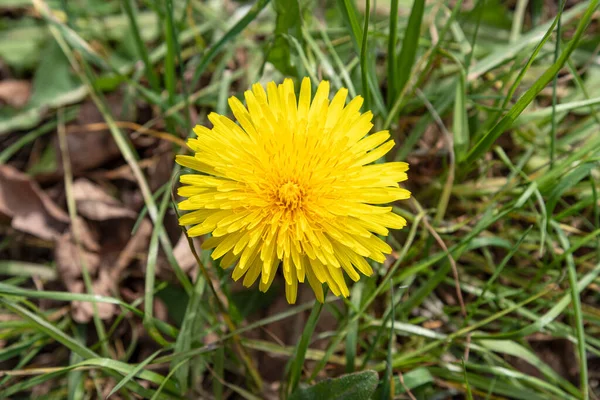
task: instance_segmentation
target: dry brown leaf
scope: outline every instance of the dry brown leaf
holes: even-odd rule
[[[94,314],[93,304],[89,302],[72,301],[72,315],[74,320],[80,323],[85,323],[90,322]],[[101,270],[100,269],[98,278],[92,285],[93,292],[97,295],[110,296],[110,289],[113,283],[111,276],[107,271]],[[104,320],[112,318],[116,311],[116,307],[114,304],[106,303],[96,303],[99,318]],[[84,293],[84,286],[83,282],[80,281],[73,283],[69,289],[71,292],[80,293]]]
[[[0,103],[4,103],[15,108],[20,108],[26,105],[31,95],[31,83],[27,80],[4,80],[0,82]]]
[[[182,270],[188,273],[193,270],[196,265],[196,260],[190,248],[186,235],[183,232],[173,250],[173,255],[177,261]]]
[[[86,221],[82,218],[78,216],[72,223],[71,231],[77,237],[84,248],[96,252],[100,251],[100,247],[98,243],[98,237],[97,232],[93,232],[88,225]]]
[[[82,263],[85,263],[85,266],[90,274],[94,276],[100,265],[100,257],[97,253],[84,248],[82,245],[80,250],[74,241],[71,233],[66,233],[56,241],[55,256],[60,277],[68,288],[72,291],[70,287],[72,283],[79,282],[82,275]]]
[[[27,175],[8,165],[0,165],[0,212],[12,218],[11,226],[20,231],[26,232],[43,239],[50,240],[57,239],[69,221],[67,214],[53,202],[47,194]]]
[[[68,126],[67,145],[70,159],[73,171],[76,174],[99,166],[110,160],[117,158],[120,154],[118,147],[115,143],[109,130],[95,131],[89,131],[84,127],[88,124],[98,122],[104,122],[104,118],[92,101],[87,101],[82,104],[76,121]],[[119,115],[121,108],[120,96],[117,94],[107,96],[107,100],[113,115]],[[57,137],[54,137],[54,144],[57,154],[62,157]],[[59,161],[59,173],[62,173],[62,158]]]
[[[124,207],[119,201],[108,194],[99,186],[86,179],[82,178],[75,181],[73,185],[73,193],[79,214],[91,220],[100,221],[121,218],[135,218],[136,214],[135,212]]]
[[[125,247],[121,252],[112,273],[115,284],[119,281],[119,277],[135,257],[137,253],[143,252],[148,247],[150,238],[152,231],[152,223],[147,219],[143,219],[134,236],[130,239]]]

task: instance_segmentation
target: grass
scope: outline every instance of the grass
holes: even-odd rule
[[[317,398],[327,385],[310,386],[323,379],[354,372],[330,384],[360,398],[596,399],[600,397],[600,216],[598,194],[600,147],[598,106],[600,95],[598,0],[574,2],[424,1],[292,1],[290,8],[267,1],[101,1],[75,2],[14,0],[0,7],[5,38],[0,37],[0,55],[10,76],[32,80],[46,90],[23,109],[4,107],[0,112],[0,161],[24,171],[57,138],[60,179],[40,183],[63,191],[71,221],[78,218],[72,180],[98,171],[73,171],[67,142],[68,128],[83,102],[91,101],[120,151],[118,160],[106,161],[103,168],[128,167],[130,183],[111,182],[118,198],[132,189],[141,200],[139,222],[148,216],[153,226],[131,287],[142,287],[136,298],[125,298],[129,278],[110,294],[95,294],[84,256],[80,262],[86,286],[82,294],[66,291],[48,242],[24,238],[2,218],[0,248],[0,398],[135,398]],[[295,306],[281,305],[284,297],[277,284],[266,294],[240,289],[203,251],[194,254],[198,265],[191,274],[180,266],[169,226],[176,214],[171,187],[179,172],[173,161],[193,124],[208,124],[207,114],[212,111],[228,114],[226,98],[241,95],[253,82],[280,81],[286,76],[329,80],[334,90],[344,87],[367,98],[378,129],[389,129],[397,143],[388,160],[408,160],[411,200],[393,206],[410,224],[387,239],[395,250],[384,265],[374,265],[375,275],[354,285],[347,301],[328,296],[324,306],[305,299]],[[147,109],[150,113],[128,126],[109,100],[114,93],[124,93],[125,105]],[[165,152],[171,173],[156,186],[144,161]],[[94,316],[90,323],[78,323],[69,311],[74,301],[93,303]],[[59,52],[49,70],[37,49],[53,45]],[[118,310],[113,319],[101,320],[96,305],[110,303]],[[135,139],[142,134],[155,138],[151,147],[140,146]],[[12,47],[15,36],[24,43],[20,51]],[[378,372],[376,389],[368,369]]]

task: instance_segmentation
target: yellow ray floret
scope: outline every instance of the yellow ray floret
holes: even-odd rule
[[[308,281],[320,303],[324,301],[323,283],[336,295],[348,297],[349,292],[343,272],[354,281],[360,279],[359,273],[369,276],[374,272],[366,258],[382,263],[392,249],[379,235],[387,235],[390,229],[402,229],[407,221],[393,212],[388,203],[409,198],[411,193],[398,185],[407,179],[408,163],[401,162],[372,164],[391,150],[394,145],[387,130],[368,135],[373,126],[371,112],[359,113],[363,101],[360,95],[346,104],[348,90],[340,89],[329,102],[329,82],[321,81],[311,101],[311,81],[304,77],[297,99],[292,81],[288,78],[280,85],[270,82],[265,88],[257,83],[244,93],[245,105],[235,97],[229,98],[229,104],[237,123],[226,117],[213,113],[208,116],[213,128],[195,126],[196,138],[188,140],[188,146],[195,152],[195,156],[177,156],[177,163],[200,173],[182,175],[178,194],[187,199],[178,204],[181,210],[189,211],[180,218],[180,225],[189,225],[188,236],[213,235],[202,243],[205,249],[212,249],[212,259],[221,259],[220,265],[224,268],[235,265],[232,276],[235,281],[243,277],[244,286],[250,286],[259,280],[260,291],[267,291],[279,269],[282,273],[288,302],[295,303],[299,284]]]

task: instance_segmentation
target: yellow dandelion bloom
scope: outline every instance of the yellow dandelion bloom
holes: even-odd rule
[[[244,94],[247,108],[235,97],[229,98],[229,105],[239,125],[227,117],[212,113],[207,117],[213,125],[212,130],[201,125],[194,128],[197,138],[189,139],[188,146],[195,152],[194,156],[179,155],[176,162],[201,173],[182,175],[179,195],[188,199],[179,203],[179,208],[189,212],[180,218],[180,224],[192,226],[187,232],[190,237],[212,233],[212,237],[204,241],[203,248],[213,249],[212,256],[224,269],[235,264],[232,276],[235,281],[243,277],[243,284],[249,287],[260,277],[260,291],[267,291],[280,268],[284,274],[287,302],[295,304],[299,282],[308,280],[319,302],[324,302],[322,284],[326,283],[334,295],[347,297],[349,293],[343,271],[354,281],[360,280],[359,272],[370,277],[373,271],[365,257],[381,263],[393,249],[376,235],[388,235],[388,228],[399,229],[406,225],[406,220],[392,212],[392,207],[381,205],[410,197],[410,192],[397,184],[407,179],[408,164],[403,162],[373,163],[392,149],[394,143],[387,130],[368,135],[373,126],[371,112],[359,113],[364,99],[356,97],[346,105],[347,89],[340,89],[329,102],[329,82],[321,81],[311,102],[311,80],[304,78],[297,101],[292,80],[286,79],[282,84],[268,83],[266,90],[258,83]]]

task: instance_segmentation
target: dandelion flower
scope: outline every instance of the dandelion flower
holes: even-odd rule
[[[219,259],[223,269],[236,264],[231,277],[237,281],[243,277],[243,284],[249,288],[260,276],[259,290],[265,291],[270,287],[279,269],[284,273],[287,302],[295,303],[299,284],[308,280],[319,302],[324,302],[322,283],[326,283],[334,295],[348,297],[349,291],[343,272],[355,281],[360,280],[359,272],[369,277],[374,271],[366,258],[382,263],[393,249],[377,235],[387,236],[389,228],[400,229],[406,225],[406,220],[392,212],[392,207],[385,204],[410,197],[410,192],[397,184],[407,179],[408,164],[403,162],[373,163],[392,149],[394,143],[387,130],[368,135],[373,126],[371,112],[359,113],[364,99],[356,97],[346,105],[348,90],[343,88],[329,101],[329,82],[321,81],[311,102],[311,81],[304,77],[297,101],[292,80],[287,79],[281,84],[269,83],[265,89],[258,83],[244,94],[246,107],[235,97],[229,98],[229,105],[238,124],[227,117],[212,113],[207,117],[214,127],[195,126],[194,131],[197,137],[188,140],[188,146],[195,152],[194,156],[178,155],[177,163],[200,173],[182,175],[178,194],[186,199],[179,203],[179,209],[189,211],[180,218],[180,224],[191,226],[187,232],[190,237],[212,234],[203,244],[203,248],[212,250],[212,259]]]

